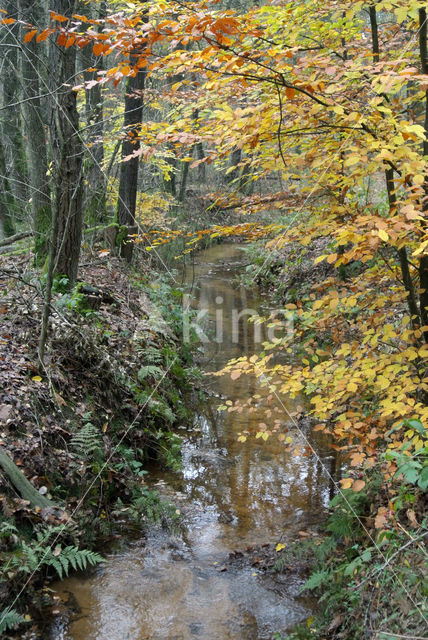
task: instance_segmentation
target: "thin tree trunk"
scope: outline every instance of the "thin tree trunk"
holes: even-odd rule
[[[0,237],[7,236],[5,237],[12,236],[15,232],[13,218],[13,214],[15,207],[15,201],[7,176],[7,171],[3,146],[0,141],[0,220]]]
[[[180,187],[178,198],[179,202],[183,203],[185,199],[185,197],[187,182],[189,174],[189,162],[185,162],[183,167],[182,170],[181,178]],[[191,152],[192,154],[193,152],[193,146]]]
[[[142,120],[143,108],[143,95],[146,73],[145,69],[139,69],[134,77],[129,78],[125,98],[125,112],[124,117],[125,137],[122,144],[122,160],[120,168],[119,196],[118,205],[118,222],[120,226],[134,227],[135,223],[136,200],[137,196],[139,164],[139,158],[135,157],[124,162],[124,159],[139,149],[140,145],[139,134],[139,126]],[[133,247],[132,243],[124,242],[120,249],[120,255],[130,263],[132,257]],[[131,58],[138,58],[139,52],[135,51],[131,54]]]
[[[397,250],[401,271],[403,283],[407,293],[407,302],[410,314],[412,318],[412,324],[415,328],[420,325],[420,315],[417,302],[415,290],[411,276],[406,248],[404,247]],[[377,15],[375,6],[371,5],[369,9],[370,20],[372,40],[372,46],[373,58],[375,62],[379,62],[379,57],[380,53],[379,46]],[[394,170],[390,168],[385,170],[385,178],[390,212],[393,216],[397,209],[397,203],[395,191],[394,176]]]
[[[33,226],[35,233],[35,248],[36,262],[42,264],[48,254],[48,238],[51,221],[51,200],[48,173],[47,146],[42,106],[40,98],[40,77],[42,72],[40,68],[40,57],[42,53],[42,47],[34,38],[30,42],[22,44],[22,55],[21,70],[23,86],[23,96],[22,111],[27,142],[26,146],[31,190],[31,202],[33,221]],[[43,25],[45,19],[42,3],[37,3],[32,0],[20,0],[20,15],[21,19],[37,26]]]
[[[87,135],[87,145],[88,149],[85,174],[85,189],[83,209],[87,212],[91,224],[98,224],[106,221],[106,180],[103,170],[104,150],[103,96],[101,86],[98,82],[89,89],[85,89],[85,104]],[[81,52],[84,77],[85,83],[97,79],[97,71],[103,68],[103,58],[94,56],[91,47],[85,46]],[[102,1],[96,9],[90,5],[81,5],[81,12],[89,18],[103,19],[106,14],[106,2]],[[101,24],[98,31],[102,30]],[[87,69],[97,69],[92,71]]]
[[[422,322],[423,326],[428,327],[428,256],[426,253],[420,258],[419,269],[420,291],[420,305]],[[427,23],[427,10],[424,8],[419,10],[419,44],[421,65],[423,74],[428,75],[428,55],[427,32],[428,28]],[[425,93],[425,120],[424,124],[425,132],[425,139],[423,143],[423,153],[426,160],[428,157],[428,88]],[[425,176],[424,187],[424,199],[422,209],[425,214],[428,210],[428,176]],[[428,343],[428,328],[424,332],[425,341]],[[425,230],[426,228],[426,220],[425,222]]]
[[[227,174],[226,179],[229,184],[233,182],[238,179],[240,170],[238,165],[241,161],[242,157],[242,150],[238,148],[233,150],[230,159],[230,166],[235,168]]]
[[[29,198],[27,165],[20,110],[16,105],[20,100],[22,83],[19,66],[19,47],[22,36],[19,21],[19,13],[16,0],[0,0],[0,8],[4,10],[7,16],[18,20],[13,24],[0,27],[3,54],[1,70],[2,110],[3,118],[0,129],[3,143],[6,172],[10,186],[10,192],[13,197],[13,213],[18,213],[23,211],[22,203],[27,202]]]
[[[201,163],[198,167],[198,178],[201,183],[204,183],[206,180],[206,165],[205,163]],[[203,146],[202,142],[198,142],[196,145],[196,150],[197,160],[201,160],[205,159],[205,155]]]

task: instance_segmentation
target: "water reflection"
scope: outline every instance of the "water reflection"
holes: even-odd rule
[[[243,376],[234,382],[226,376],[210,378],[209,383],[216,396],[199,407],[193,431],[185,434],[183,450],[183,469],[181,473],[153,473],[152,482],[162,482],[163,489],[174,499],[181,499],[188,526],[185,540],[172,540],[165,532],[153,531],[144,543],[132,544],[126,552],[111,556],[105,566],[88,579],[72,578],[61,583],[60,588],[74,592],[83,610],[83,616],[72,625],[68,638],[76,640],[188,640],[195,637],[210,640],[267,640],[276,631],[283,631],[309,615],[309,603],[298,596],[301,583],[297,577],[289,577],[285,593],[252,569],[217,571],[231,550],[295,535],[298,530],[318,521],[329,499],[330,488],[327,475],[317,457],[292,456],[275,437],[265,442],[251,437],[243,444],[236,440],[241,430],[275,419],[288,424],[295,444],[306,445],[304,437],[294,429],[283,406],[271,397],[255,376]],[[262,350],[252,323],[235,320],[243,309],[261,310],[267,304],[255,287],[248,289],[235,285],[234,277],[243,267],[244,257],[236,245],[222,245],[198,254],[196,264],[188,271],[187,281],[193,283],[192,300],[198,309],[205,310],[203,331],[215,338],[203,346],[202,362],[206,371],[216,371],[232,358]],[[260,398],[253,411],[218,413],[217,406],[227,400],[248,399],[258,394]],[[321,436],[306,434],[321,457],[327,459],[331,454]],[[239,329],[233,332],[233,317]],[[266,408],[272,413],[267,419]]]

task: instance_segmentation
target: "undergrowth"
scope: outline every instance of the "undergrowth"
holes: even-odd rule
[[[386,487],[374,471],[364,491],[356,493],[349,489],[341,491],[330,503],[330,514],[324,526],[323,535],[293,544],[283,552],[275,567],[276,571],[284,571],[285,567],[304,558],[311,568],[303,590],[316,596],[319,604],[315,615],[286,635],[281,640],[296,640],[345,638],[351,640],[366,638],[381,640],[424,637],[426,626],[428,585],[427,574],[427,518],[418,516],[424,512],[424,494],[417,488],[409,492],[396,511],[394,519],[389,526],[382,528],[375,515]]]
[[[191,361],[195,341],[183,345],[180,340],[182,333],[181,292],[164,278],[154,278],[150,272],[121,274],[122,281],[111,290],[111,298],[121,300],[117,304],[101,305],[92,312],[80,290],[64,292],[65,283],[57,280],[54,301],[59,313],[53,313],[49,349],[49,378],[31,363],[33,380],[28,383],[28,370],[22,378],[22,387],[28,394],[28,417],[21,411],[9,424],[11,439],[5,442],[10,456],[17,460],[39,491],[52,502],[52,508],[34,509],[11,490],[2,495],[2,515],[0,519],[0,633],[8,633],[10,637],[33,637],[34,621],[46,619],[52,604],[48,583],[54,578],[63,578],[73,571],[85,570],[101,562],[100,544],[121,535],[130,525],[140,531],[150,525],[165,527],[178,535],[183,529],[181,515],[174,505],[165,502],[147,485],[147,465],[154,460],[165,467],[176,469],[181,465],[181,439],[175,434],[176,426],[189,423],[192,415],[188,396],[200,374]],[[25,323],[16,334],[36,353],[37,344],[27,337],[31,334]],[[11,297],[10,307],[19,310],[26,291],[19,290],[19,298]],[[123,304],[123,289],[130,301]],[[43,449],[38,445],[42,433]],[[34,435],[28,425],[34,425]]]

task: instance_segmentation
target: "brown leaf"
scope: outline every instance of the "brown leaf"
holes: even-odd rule
[[[342,615],[338,614],[340,615],[335,616],[328,628],[327,631],[330,632],[334,630],[342,624],[343,619]]]
[[[365,486],[365,484],[366,484],[364,480],[356,480],[353,485],[352,488],[352,489],[354,492],[358,492],[362,490]]]
[[[1,405],[0,406],[0,422],[6,423],[6,422],[9,418],[12,411],[12,406],[10,405],[3,404]]]
[[[419,525],[416,518],[414,510],[410,509],[409,508],[406,512],[406,514],[412,526],[416,527],[420,526]]]
[[[375,518],[375,528],[377,529],[381,529],[385,528],[386,525],[388,520],[387,513],[387,509],[384,507],[379,507],[377,514]]]

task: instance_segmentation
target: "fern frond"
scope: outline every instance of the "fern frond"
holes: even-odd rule
[[[331,579],[330,573],[326,570],[323,569],[314,573],[313,573],[305,583],[303,587],[304,590],[312,590],[316,589],[320,587]]]
[[[98,428],[90,422],[88,422],[81,428],[79,432],[72,437],[71,442],[71,447],[80,458],[86,460],[96,457],[100,457],[103,453],[103,444],[101,434]]]
[[[8,630],[13,629],[19,625],[26,622],[25,618],[15,610],[9,607],[0,612],[0,634]]]

